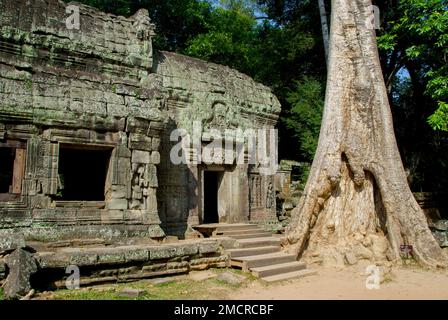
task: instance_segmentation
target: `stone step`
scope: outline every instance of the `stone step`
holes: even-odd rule
[[[260,227],[258,225],[254,224],[218,224],[216,230],[218,233],[234,231],[243,230],[253,230],[260,229]]]
[[[288,280],[295,279],[303,277],[317,274],[317,271],[315,270],[304,269],[304,270],[295,271],[266,277],[260,279],[263,281],[267,283],[271,283],[275,282]]]
[[[257,255],[270,253],[279,252],[281,247],[277,246],[265,246],[261,247],[251,248],[235,249],[231,249],[226,251],[230,254],[231,259],[232,258]]]
[[[238,240],[243,239],[248,239],[266,237],[270,237],[271,235],[269,232],[259,231],[260,232],[236,234],[228,237],[230,237]]]
[[[248,270],[252,268],[261,267],[270,265],[296,261],[295,255],[278,252],[280,253],[272,253],[253,256],[239,257],[231,259],[231,265],[234,266],[240,267],[244,270]]]
[[[306,269],[306,265],[302,263],[295,261],[291,262],[289,262],[280,264],[270,265],[262,267],[253,268],[250,270],[255,277],[263,278],[265,277],[272,276],[280,274],[303,270]]]
[[[250,234],[260,232],[268,232],[260,228],[249,228],[251,229],[247,229],[224,231],[217,231],[217,234],[220,235],[224,235],[230,237],[231,237],[234,235],[238,235],[250,233]],[[269,235],[271,235],[270,232]]]
[[[270,237],[259,237],[261,238],[256,238],[242,239],[238,240],[239,246],[239,248],[252,248],[268,246],[275,246],[280,247],[282,241],[278,238]]]

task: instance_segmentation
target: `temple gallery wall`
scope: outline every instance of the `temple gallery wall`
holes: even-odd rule
[[[190,226],[203,223],[276,222],[274,175],[261,175],[257,164],[172,164],[170,151],[176,142],[170,141],[171,131],[180,128],[189,129],[194,121],[202,125],[201,143],[207,143],[207,132],[212,128],[273,129],[280,113],[280,104],[269,88],[255,82],[247,76],[229,68],[173,53],[153,50],[152,41],[156,31],[145,9],[128,18],[107,14],[79,4],[79,29],[67,28],[66,4],[58,0],[0,1],[0,235],[22,232],[30,240],[50,240],[86,237],[112,238],[126,236],[138,236],[156,238],[173,235],[183,238],[194,234]]]

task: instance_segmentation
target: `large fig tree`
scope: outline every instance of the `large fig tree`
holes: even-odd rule
[[[434,267],[448,265],[448,260],[431,233],[424,214],[411,193],[396,142],[389,103],[378,55],[374,25],[371,20],[372,0],[332,0],[330,43],[327,88],[323,119],[317,150],[302,199],[293,212],[293,217],[286,238],[298,257],[329,259],[337,263],[349,262],[354,263],[361,258],[376,261],[400,261],[400,245],[412,245],[414,258],[423,264]]]

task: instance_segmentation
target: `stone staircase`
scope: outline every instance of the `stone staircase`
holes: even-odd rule
[[[226,250],[230,257],[230,263],[232,267],[240,268],[245,271],[250,272],[255,276],[268,283],[297,278],[315,274],[315,271],[307,269],[305,264],[297,261],[294,255],[282,252],[280,238],[276,237],[271,233],[262,229],[258,225],[250,224],[218,224],[213,233],[213,237],[229,237],[237,240],[239,248]]]

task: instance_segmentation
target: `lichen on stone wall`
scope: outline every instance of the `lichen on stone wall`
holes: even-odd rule
[[[236,70],[170,52],[154,52],[152,45],[154,27],[146,10],[140,10],[134,15],[128,18],[107,14],[90,7],[75,3],[80,8],[80,30],[68,29],[66,23],[66,3],[56,0],[33,0],[31,6],[28,0],[0,0],[0,137],[19,141],[25,145],[27,156],[23,191],[18,200],[11,203],[1,201],[0,236],[8,234],[7,230],[24,232],[31,239],[48,241],[80,234],[87,237],[115,238],[123,235],[160,238],[165,235],[160,226],[161,219],[176,220],[175,223],[194,223],[190,218],[199,205],[199,198],[191,194],[193,186],[200,184],[186,166],[171,166],[169,156],[170,142],[164,139],[171,129],[182,128],[191,133],[194,120],[200,122],[206,134],[211,129],[241,129],[274,128],[280,112],[280,103],[269,89]],[[57,190],[61,188],[59,166],[59,147],[64,144],[82,148],[101,148],[112,150],[104,192],[105,198],[99,206],[85,209],[81,200],[75,207],[58,206]],[[178,204],[171,212],[160,212],[159,203],[174,202]],[[247,172],[240,172],[239,181],[247,181]]]
[[[168,52],[159,52],[157,59],[157,73],[162,75],[163,85],[169,109],[180,109],[175,112],[174,117],[179,128],[192,132],[193,121],[200,121],[204,129],[216,128],[221,129],[229,129],[238,128],[244,130],[249,128],[253,129],[264,126],[267,119],[272,126],[276,121],[280,112],[280,104],[269,88],[257,83],[249,77],[230,68],[181,55]]]

